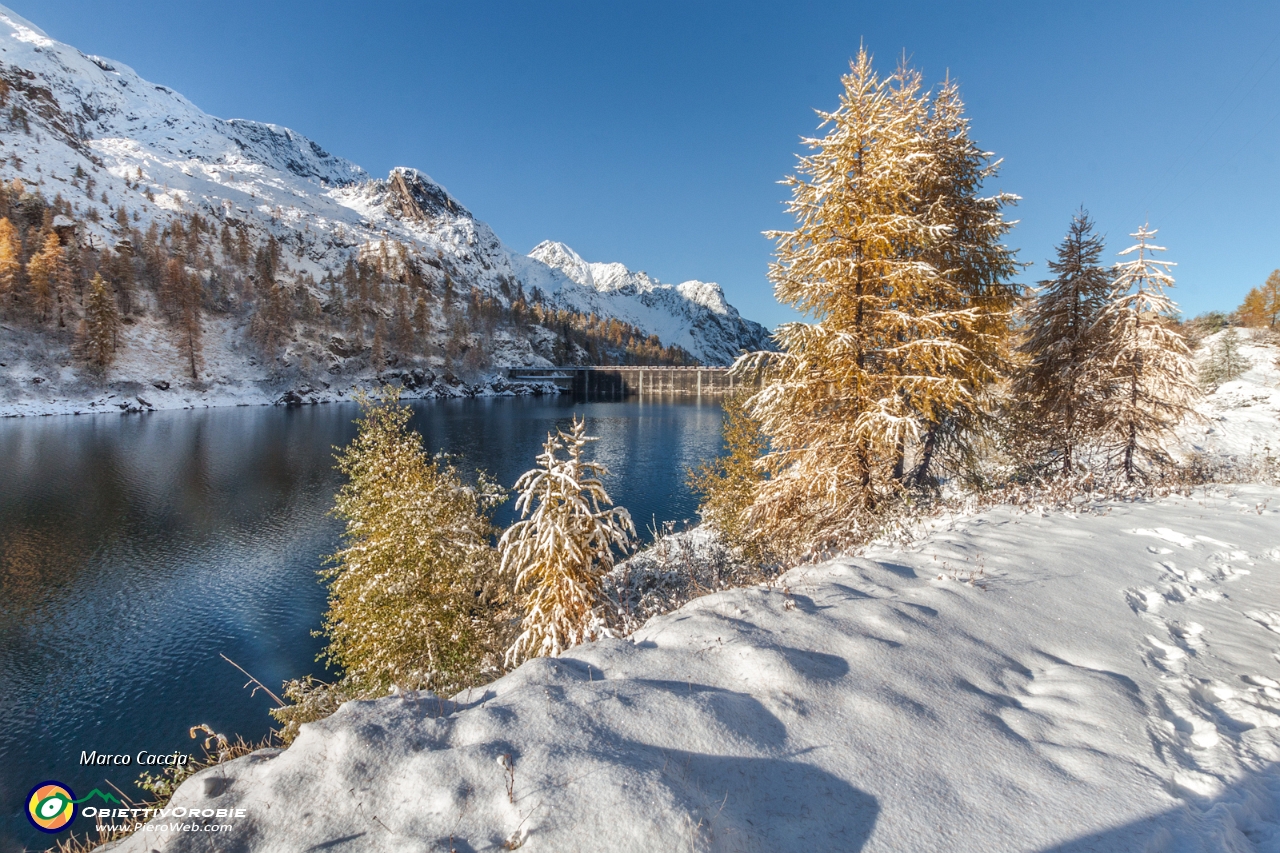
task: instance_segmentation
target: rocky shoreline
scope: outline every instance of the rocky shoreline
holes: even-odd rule
[[[318,381],[304,382],[294,385],[264,382],[247,382],[242,384],[216,383],[201,387],[176,386],[164,379],[147,384],[137,382],[115,382],[84,393],[41,397],[33,393],[24,399],[0,401],[0,418],[38,417],[55,415],[136,414],[154,411],[232,406],[262,406],[271,405],[293,407],[354,401],[361,393],[374,393],[386,386],[397,387],[403,400],[451,399],[476,397],[556,395],[561,391],[552,383],[513,382],[498,374],[487,375],[470,383],[448,372],[437,375],[429,370],[416,368],[411,370],[383,372],[374,379],[356,380],[340,385]]]

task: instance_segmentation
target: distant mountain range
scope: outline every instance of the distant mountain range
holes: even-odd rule
[[[420,296],[427,305],[425,325],[411,344],[388,345],[389,362],[448,370],[448,350],[469,352],[471,369],[641,357],[617,329],[598,331],[599,348],[559,327],[588,328],[590,316],[621,321],[632,338],[656,336],[668,359],[676,347],[705,364],[728,364],[741,352],[769,347],[767,329],[738,315],[717,284],[692,281],[670,286],[618,264],[588,263],[564,244],[544,241],[527,256],[509,250],[492,230],[429,176],[414,169],[398,168],[381,180],[287,128],[258,122],[210,117],[177,92],[141,79],[131,68],[57,42],[12,11],[0,8],[0,180],[39,194],[74,232],[72,239],[86,252],[124,253],[156,223],[163,244],[172,222],[198,217],[197,232],[223,236],[221,247],[212,237],[184,262],[206,283],[205,340],[217,350],[224,381],[291,382],[308,374],[352,377],[380,370],[368,343]],[[250,284],[220,302],[208,293],[238,276],[262,289],[249,266],[233,264],[227,234],[247,242],[254,253],[272,240],[279,259],[278,275],[295,305],[279,350],[263,355],[241,345],[253,318]],[[158,355],[139,368],[133,349],[160,337],[161,298],[141,298],[135,322],[125,324],[119,362],[107,379],[149,381]],[[361,295],[363,314],[339,315],[352,298],[333,285],[354,262],[381,254],[378,270],[386,285]],[[38,324],[0,348],[4,369],[52,372],[75,362],[43,363],[32,354],[41,333]],[[53,224],[18,223],[25,253]],[[477,304],[499,318],[481,335]],[[570,311],[572,322],[546,319],[549,311]],[[542,306],[527,322],[517,303]],[[313,301],[321,307],[314,318],[304,308]],[[215,371],[201,382],[219,382]]]

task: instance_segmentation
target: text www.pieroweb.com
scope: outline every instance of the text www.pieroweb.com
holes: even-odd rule
[[[97,832],[108,834],[133,831],[160,832],[229,832],[234,826],[229,823],[205,822],[218,819],[239,818],[245,815],[245,809],[189,809],[181,807],[165,808],[100,808],[88,807],[81,812],[84,817],[96,818],[99,822],[96,826]],[[122,821],[109,823],[105,821]]]

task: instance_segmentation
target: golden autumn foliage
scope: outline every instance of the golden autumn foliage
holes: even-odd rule
[[[720,457],[706,461],[690,472],[688,485],[700,497],[699,511],[705,523],[714,528],[722,541],[740,557],[754,564],[770,561],[768,537],[750,523],[748,514],[763,477],[757,463],[767,450],[767,442],[758,425],[745,410],[746,395],[740,392],[725,398],[722,434],[725,451]]]
[[[347,524],[342,547],[329,559],[334,566],[323,573],[329,582],[329,607],[323,623],[329,641],[324,657],[343,671],[342,689],[349,695],[379,695],[392,685],[407,689],[429,689],[444,695],[479,682],[483,673],[497,671],[503,639],[500,614],[504,597],[495,582],[497,562],[490,514],[505,497],[498,486],[482,474],[476,486],[465,484],[452,465],[424,453],[421,436],[407,426],[412,410],[387,398],[380,405],[366,401],[355,440],[338,456],[338,467],[347,478],[337,497],[334,514]]]
[[[763,475],[747,515],[751,525],[772,537],[783,550],[795,553],[841,545],[864,534],[881,506],[912,481],[925,481],[938,436],[963,434],[962,424],[977,417],[982,389],[1005,374],[1009,350],[1009,322],[1019,289],[1009,279],[1018,267],[1013,252],[1000,242],[1010,227],[1001,210],[1017,199],[1005,193],[982,197],[981,186],[999,165],[970,141],[958,91],[949,80],[934,96],[923,92],[920,74],[904,67],[888,78],[878,76],[865,49],[851,64],[836,111],[819,113],[827,135],[804,142],[812,152],[800,158],[797,174],[787,179],[796,229],[769,233],[777,241],[776,260],[769,269],[777,297],[813,321],[783,324],[774,335],[782,352],[745,355],[734,367],[739,373],[762,372],[762,389],[746,402],[746,412],[758,423],[770,446],[759,464]]]
[[[1275,329],[1280,321],[1280,270],[1275,270],[1268,277],[1264,284],[1249,291],[1242,304],[1237,310],[1237,315],[1241,324],[1245,326]]]
[[[85,317],[82,325],[81,340],[81,352],[90,365],[104,371],[113,360],[117,349],[120,320],[114,294],[100,274],[94,274],[85,303]]]
[[[7,297],[11,300],[15,297],[22,265],[20,259],[20,246],[15,228],[8,217],[0,218],[0,297]]]

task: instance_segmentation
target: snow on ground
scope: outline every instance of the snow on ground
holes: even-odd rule
[[[189,809],[244,808],[247,814],[226,834],[140,831],[112,850],[209,850],[478,851],[517,846],[527,850],[1008,851],[1245,851],[1280,850],[1280,488],[1252,486],[1108,507],[1095,515],[1025,514],[1002,508],[961,519],[904,549],[886,547],[789,572],[778,585],[711,594],[652,621],[629,639],[582,646],[557,659],[540,659],[451,702],[413,693],[348,704],[331,718],[308,726],[289,750],[262,752],[203,772],[183,785],[170,806]]]
[[[1037,513],[1003,507],[935,523],[910,546],[873,545],[859,554],[789,571],[772,585],[716,593],[650,621],[629,638],[584,645],[557,659],[533,660],[493,684],[446,700],[419,693],[349,703],[331,718],[308,726],[289,750],[261,752],[202,772],[179,788],[172,809],[245,809],[229,833],[168,832],[159,828],[181,820],[165,816],[112,850],[390,851],[575,850],[853,851],[1280,851],[1280,487],[1220,486],[1156,501],[1093,504],[1083,513]],[[1269,444],[1276,431],[1277,349],[1257,336],[1241,348],[1253,367],[1201,401],[1202,422],[1184,428],[1184,450],[1244,458]]]
[[[1250,363],[1250,368],[1238,379],[1225,383],[1204,398],[1196,408],[1203,420],[1187,424],[1182,431],[1184,443],[1213,457],[1260,458],[1280,454],[1280,349],[1273,334],[1262,330],[1240,329],[1240,356]],[[1196,354],[1201,359],[1206,358],[1224,334],[1224,330],[1206,339]]]
[[[191,381],[187,362],[171,327],[152,314],[133,319],[127,329],[130,345],[121,349],[106,384],[82,376],[69,352],[51,353],[26,330],[11,331],[0,323],[0,418],[60,414],[133,414],[153,410],[255,405],[321,403],[350,400],[358,391],[376,392],[382,385],[400,383],[404,399],[558,393],[553,384],[507,383],[501,370],[463,382],[437,366],[436,371],[389,368],[380,374],[370,368],[325,375],[324,381],[306,376],[315,370],[273,375],[263,364],[239,326],[225,317],[204,320],[199,382]],[[508,345],[517,358],[525,354]]]

